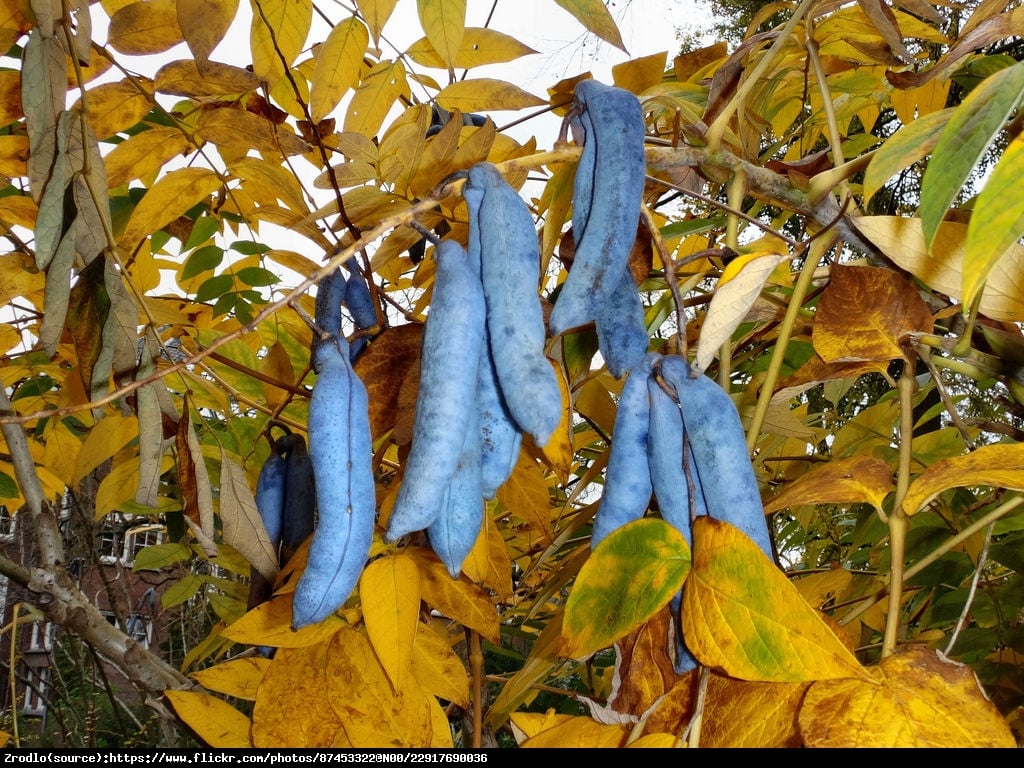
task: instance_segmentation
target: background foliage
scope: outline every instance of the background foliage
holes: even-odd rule
[[[210,745],[647,746],[1013,745],[1022,703],[1022,411],[1024,212],[1015,186],[1022,169],[1019,109],[1024,82],[1019,46],[1024,10],[1004,1],[937,5],[924,0],[719,4],[745,20],[721,31],[730,41],[638,55],[613,69],[614,82],[642,99],[648,126],[646,211],[630,264],[641,280],[652,350],[688,353],[731,393],[742,417],[782,570],[728,527],[699,520],[692,563],[663,574],[665,588],[645,603],[630,575],[658,565],[641,552],[669,552],[678,564],[691,555],[651,510],[638,546],[588,545],[621,384],[603,369],[592,330],[551,338],[547,350],[563,384],[564,425],[543,451],[526,441],[513,476],[488,505],[485,529],[456,581],[421,540],[381,542],[410,438],[421,322],[429,307],[433,265],[411,220],[465,243],[466,206],[444,178],[483,159],[497,164],[529,203],[538,223],[545,302],[563,279],[576,147],[550,132],[517,142],[507,128],[549,110],[564,114],[575,77],[534,94],[501,75],[505,64],[535,52],[500,30],[466,26],[466,0],[417,0],[423,37],[401,52],[387,42],[395,1],[318,5],[309,0],[253,0],[249,47],[221,43],[239,11],[237,0],[3,1],[0,5],[0,172],[5,178],[0,207],[4,438],[0,494],[34,538],[34,562],[0,559],[0,572],[37,593],[43,614],[153,697],[156,711]],[[345,609],[318,625],[291,632],[290,595],[304,549],[278,572],[253,504],[254,482],[278,429],[305,430],[314,284],[339,263],[369,280],[380,324],[355,366],[370,394],[379,521],[369,565]],[[134,567],[173,576],[162,605],[185,650],[167,659],[138,647],[97,613],[65,567],[68,543],[57,512],[69,503],[94,525],[117,513],[164,522],[170,538],[142,553]],[[622,46],[613,18],[599,0],[562,0],[551,11],[609,43]],[[669,597],[684,583],[682,626],[704,669],[676,677],[669,656]],[[604,622],[572,611],[594,595],[609,605],[638,607]],[[279,587],[269,601],[250,606],[247,586],[253,568]],[[469,113],[491,116],[483,125],[462,124]]]

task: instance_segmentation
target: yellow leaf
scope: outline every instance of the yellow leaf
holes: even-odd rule
[[[549,464],[555,471],[562,483],[568,483],[569,477],[574,460],[573,433],[573,418],[572,409],[565,406],[572,401],[566,376],[562,368],[549,359],[555,371],[555,377],[559,387],[563,406],[559,424],[542,451]]]
[[[136,179],[141,179],[158,170],[171,159],[192,147],[185,135],[176,128],[158,126],[133,135],[113,148],[104,158],[107,174],[108,185],[112,189]]]
[[[381,31],[391,15],[397,3],[397,0],[357,0],[357,5],[363,17],[366,21],[376,44],[379,40]]]
[[[260,656],[235,658],[205,669],[192,673],[191,677],[206,689],[248,701],[255,701],[258,688],[271,664],[271,660]]]
[[[807,602],[811,605],[819,608],[843,595],[853,580],[853,576],[850,571],[842,568],[836,568],[803,576],[793,581],[794,585]]]
[[[551,539],[550,516],[550,500],[547,484],[539,465],[526,451],[521,451],[515,467],[507,481],[497,489],[497,498],[510,513],[525,521],[536,535],[540,543],[547,544]]]
[[[292,601],[290,596],[279,596],[248,611],[245,615],[223,630],[222,635],[226,638],[235,642],[257,646],[265,645],[280,648],[298,648],[310,646],[328,639],[344,625],[343,621],[334,613],[322,622],[304,627],[296,632],[291,629],[292,613]]]
[[[117,510],[119,505],[133,499],[138,486],[139,474],[139,466],[137,461],[125,460],[119,464],[115,465],[108,475],[103,478],[96,492],[95,511],[95,519],[100,520],[105,516]]]
[[[995,706],[984,695],[970,667],[943,659],[934,650],[914,649],[882,659],[878,668],[880,684],[859,680],[824,681],[813,684],[807,693],[800,713],[799,724],[805,745],[811,747],[951,747],[966,748],[993,747],[1012,748],[1017,746],[1013,733]]]
[[[242,68],[216,62],[207,62],[202,72],[193,59],[168,62],[159,69],[155,77],[155,89],[161,93],[197,98],[212,97],[238,97],[256,90],[261,85],[252,72]]]
[[[351,17],[336,24],[319,50],[310,87],[310,109],[313,122],[318,123],[332,112],[346,92],[358,85],[362,60],[369,43],[369,34],[365,26],[355,17]]]
[[[864,502],[871,504],[880,511],[886,495],[894,489],[892,477],[893,471],[887,462],[865,454],[857,454],[850,457],[817,465],[796,480],[786,486],[782,492],[765,502],[765,513],[770,514],[788,507],[809,504],[849,503]]]
[[[496,608],[488,595],[481,589],[464,578],[452,579],[445,567],[432,551],[418,547],[409,547],[406,552],[415,559],[420,575],[423,600],[445,616],[479,632],[483,637],[496,644],[500,644],[499,618]]]
[[[495,502],[488,502],[487,513],[484,517],[482,529],[473,547],[463,563],[462,573],[473,582],[482,584],[489,589],[493,590],[500,600],[509,600],[513,592],[511,575],[512,571],[512,563],[503,537],[498,529],[490,512]]]
[[[518,743],[521,748],[617,748],[625,746],[631,727],[627,725],[606,725],[590,718],[566,715],[559,715],[545,722],[546,727]],[[517,725],[526,723],[527,713],[517,713],[512,716],[513,723]]]
[[[215,172],[208,169],[195,167],[172,170],[156,182],[146,193],[133,211],[119,240],[127,250],[132,251],[139,240],[158,230],[178,217],[206,198],[221,186],[221,181]]]
[[[43,430],[43,438],[45,446],[43,457],[48,468],[70,486],[75,472],[76,464],[84,442],[61,420],[51,419],[46,424]]]
[[[666,69],[667,51],[657,53],[614,65],[612,69],[613,84],[618,87],[623,88],[639,95],[649,88],[661,83]]]
[[[303,49],[312,23],[312,0],[250,0],[252,7],[252,24],[250,30],[250,45],[253,58],[253,71],[258,79],[272,85],[285,74],[283,67],[291,67]]]
[[[125,81],[102,84],[89,90],[86,97],[88,106],[87,118],[90,126],[98,139],[105,139],[133,126],[149,113],[152,106],[150,97],[146,91],[152,87],[151,82],[143,78],[136,78],[133,82]],[[81,98],[76,106],[81,108]]]
[[[210,747],[223,748],[251,748],[252,744],[249,734],[251,724],[249,718],[222,700],[205,693],[188,691],[168,690],[164,693],[180,718]]]
[[[279,648],[258,689],[252,715],[252,742],[255,747],[271,748],[286,747],[327,747],[332,746],[341,727],[341,720],[331,702],[334,695],[330,686],[334,671],[333,646],[326,638],[322,641],[303,648]]]
[[[421,25],[428,39],[447,69],[453,69],[465,28],[466,0],[417,0],[417,9]]]
[[[517,39],[493,29],[477,27],[470,27],[465,29],[454,63],[455,68],[465,69],[492,64],[503,63],[537,52]],[[446,64],[425,36],[413,44],[405,51],[409,57],[422,66],[445,69]]]
[[[423,691],[414,678],[408,678],[400,689],[392,689],[383,670],[366,637],[357,631],[343,628],[332,640],[328,660],[326,697],[331,701],[342,724],[342,730],[335,742],[336,746],[348,746],[360,748],[383,747],[451,747],[451,740],[447,720],[443,718],[443,732],[437,733],[434,727],[437,702]]]
[[[0,136],[0,173],[9,177],[19,177],[27,175],[27,160],[29,152],[29,141],[27,136],[12,135]]]
[[[395,102],[410,95],[409,87],[404,66],[400,60],[380,62],[371,68],[364,76],[350,103],[344,122],[344,131],[358,133],[368,137],[375,136]]]
[[[940,493],[950,488],[980,485],[1019,490],[1024,489],[1024,443],[985,445],[963,456],[938,460],[921,473],[911,484],[901,503],[905,514],[912,515],[920,511]]]
[[[968,225],[951,221],[944,221],[940,224],[930,252],[925,245],[921,219],[893,216],[858,217],[856,228],[898,265],[935,290],[950,296],[960,297],[963,285],[965,247]],[[1016,288],[1024,283],[1024,246],[1018,245],[1009,249],[993,266],[981,293],[980,312],[993,319],[1020,322],[1024,317],[1024,295]]]
[[[111,17],[108,35],[108,43],[120,53],[130,55],[145,55],[161,53],[184,41],[177,19],[176,0],[142,0],[138,2],[133,2],[116,11]]]
[[[410,665],[417,633],[420,602],[420,577],[416,562],[408,556],[397,555],[373,560],[363,571],[359,584],[360,594],[368,597],[362,604],[363,617],[371,644],[393,686],[399,690],[402,686]]]
[[[200,70],[204,68],[209,59],[210,54],[223,39],[235,18],[239,4],[239,0],[176,0],[176,13],[179,25],[186,42]]]
[[[197,126],[197,134],[203,139],[221,147],[251,149],[266,153],[283,154],[287,156],[301,154],[309,151],[309,146],[285,124],[278,125],[263,117],[245,110],[225,108],[208,110],[201,113]]]
[[[547,102],[506,81],[488,78],[479,78],[458,81],[447,86],[436,97],[439,104],[449,111],[457,110],[463,113],[476,112],[501,111],[505,110],[512,111],[533,107],[544,106]]]
[[[419,627],[413,649],[411,669],[413,676],[426,691],[438,697],[468,708],[470,703],[468,674],[462,661],[445,638],[430,626]]]
[[[261,158],[246,157],[229,166],[229,170],[232,175],[246,182],[246,187],[261,204],[272,203],[279,200],[295,212],[305,213],[309,210],[301,187],[294,175],[286,171],[279,163],[269,162]],[[305,267],[296,271],[306,275],[310,270]],[[273,258],[272,254],[281,252],[272,251],[265,254]]]
[[[683,629],[689,649],[702,663],[739,679],[770,682],[809,682],[814,680],[840,678],[870,679],[854,656],[782,573],[747,536],[726,523],[701,515],[693,524],[693,566],[685,586],[681,612]]]
[[[620,49],[626,51],[616,24],[603,0],[554,0],[557,4],[570,13],[590,32]]]
[[[930,310],[917,289],[905,278],[889,269],[835,264],[830,269],[830,279],[819,303],[812,332],[812,341],[815,351],[827,362],[886,361],[906,357],[902,345],[907,334],[914,332],[931,332],[934,322]]]
[[[700,745],[704,747],[749,748],[794,748],[802,745],[797,720],[808,684],[748,682],[713,674],[709,678],[703,720]]]

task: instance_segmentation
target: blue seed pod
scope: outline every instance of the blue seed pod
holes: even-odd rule
[[[437,268],[432,301],[422,340],[419,387],[413,425],[411,449],[405,463],[401,483],[385,537],[388,542],[414,531],[426,529],[440,514],[444,493],[456,468],[470,421],[477,392],[478,368],[481,357],[485,311],[483,291],[478,277],[461,245],[452,240],[444,240],[436,248]]]
[[[319,517],[310,547],[308,561],[294,592],[292,627],[297,629],[320,621],[343,606],[355,587],[367,559],[372,539],[375,514],[375,492],[372,468],[372,450],[366,389],[351,367],[346,348],[336,338],[334,343],[327,341],[316,346],[313,361],[317,376],[310,399],[308,418],[311,462],[316,475],[317,501]]]

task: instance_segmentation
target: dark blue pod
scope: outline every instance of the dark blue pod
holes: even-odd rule
[[[335,269],[322,279],[318,285],[315,301],[314,321],[321,330],[330,335],[341,336],[342,332],[342,305],[345,299],[347,281],[340,269]]]
[[[475,424],[475,405],[485,317],[483,290],[476,272],[461,245],[453,240],[444,240],[436,248],[437,267],[431,306],[422,339],[419,383],[410,450],[404,465],[401,483],[385,537],[386,541],[393,541],[411,532],[426,529],[440,513],[445,490],[456,468],[471,418]]]
[[[314,470],[303,435],[293,433],[281,437],[278,441],[279,450],[286,455],[287,475],[281,541],[281,555],[282,563],[286,563],[298,548],[313,532],[317,513],[316,502],[316,486]]]
[[[539,297],[539,247],[533,219],[525,203],[491,163],[480,163],[470,168],[464,190],[470,221],[469,250],[479,255],[486,305],[488,337],[501,391],[511,415],[520,429],[532,435],[537,445],[543,448],[562,419],[561,391],[554,371],[544,354],[546,335]]]
[[[353,320],[357,329],[364,331],[371,331],[378,327],[377,309],[366,281],[358,271],[353,271],[346,280],[344,302]]]
[[[592,80],[583,80],[575,88],[574,133],[583,146],[574,182],[573,211],[573,231],[576,244],[572,266],[563,284],[549,321],[552,332],[556,334],[593,321],[617,284],[626,265],[638,225],[646,171],[644,144],[646,128],[638,97],[628,91]]]
[[[621,391],[614,423],[603,492],[592,527],[591,544],[592,549],[610,533],[628,523],[643,517],[649,505],[652,492],[652,483],[648,452],[648,439],[651,414],[648,380],[653,364],[661,355],[653,353],[646,356],[628,375]]]
[[[350,365],[347,349],[335,338],[316,345],[313,361],[317,376],[310,399],[308,418],[311,462],[315,472],[319,517],[310,547],[308,561],[294,592],[292,627],[296,629],[321,621],[344,605],[357,583],[369,553],[375,520],[375,492],[372,468],[372,450],[366,389]]]

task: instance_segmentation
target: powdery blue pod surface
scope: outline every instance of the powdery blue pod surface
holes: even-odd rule
[[[363,276],[357,271],[353,271],[348,277],[345,283],[344,303],[348,310],[357,328],[361,330],[367,330],[375,328],[378,324],[376,307],[367,283]]]
[[[426,529],[440,514],[446,487],[455,472],[470,423],[476,423],[475,407],[485,316],[483,289],[465,250],[455,241],[445,240],[436,247],[437,268],[432,302],[423,334],[419,383],[410,450],[404,465],[401,483],[385,536],[386,540],[393,541],[411,532]]]
[[[295,629],[321,621],[344,605],[357,583],[369,553],[375,520],[375,492],[372,468],[372,449],[366,389],[350,365],[347,350],[341,343],[316,345],[313,361],[317,376],[310,399],[308,420],[311,458],[316,477],[319,520],[313,535],[306,567],[297,583],[294,595],[292,624]]]
[[[520,429],[532,435],[538,446],[544,447],[562,419],[561,391],[554,371],[544,354],[546,335],[539,295],[539,247],[533,219],[525,203],[491,163],[481,163],[469,169],[464,192],[470,219],[470,252],[479,254],[486,305],[488,337],[501,391],[511,416]]]
[[[321,330],[332,336],[342,336],[342,307],[345,297],[347,280],[340,269],[335,269],[319,282],[315,302],[314,321]]]
[[[644,356],[640,364],[631,371],[622,388],[615,418],[604,487],[592,528],[591,547],[595,547],[609,534],[623,525],[643,517],[650,503],[652,484],[648,453],[648,441],[651,413],[648,381],[653,363],[661,356],[654,353]]]
[[[715,381],[704,375],[692,376],[687,362],[678,356],[668,356],[662,362],[662,376],[677,390],[682,420],[707,505],[707,514],[732,525],[747,534],[770,559],[774,559],[771,542],[759,489],[747,449],[745,434],[738,413],[730,396]]]
[[[277,553],[280,545],[283,527],[287,472],[287,465],[285,459],[277,453],[275,447],[262,466],[257,481],[255,497],[256,506],[269,538],[273,551]]]
[[[642,303],[638,289],[628,268],[627,268],[604,304],[599,308],[595,321],[599,350],[606,363],[609,372],[616,378],[622,378],[643,359],[648,350],[649,342]]]
[[[471,550],[481,530],[484,504],[481,480],[481,453],[480,432],[478,424],[470,423],[456,469],[447,487],[440,513],[427,530],[431,547],[445,565],[452,578],[458,578],[464,560]]]
[[[491,499],[496,496],[498,488],[509,478],[517,463],[522,441],[522,433],[510,414],[499,386],[489,344],[485,340],[478,372],[477,405],[480,438],[482,494],[485,499]]]
[[[577,138],[583,145],[574,183],[573,208],[573,229],[576,245],[572,266],[562,287],[549,321],[552,332],[557,334],[595,320],[599,310],[616,286],[626,265],[638,225],[646,172],[644,144],[646,130],[639,99],[628,91],[593,80],[584,80],[576,85],[573,126]]]

